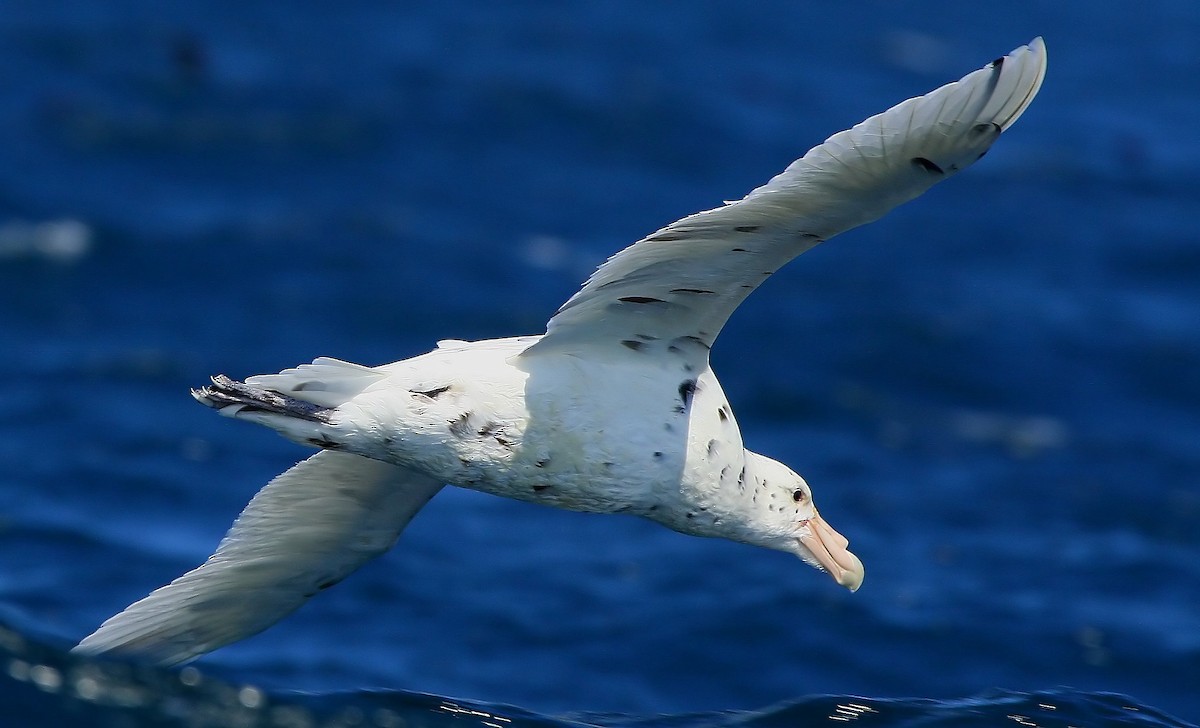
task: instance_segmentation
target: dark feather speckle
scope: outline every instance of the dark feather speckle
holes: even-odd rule
[[[698,336],[687,335],[685,336],[679,337],[673,340],[673,342],[694,344],[702,347],[706,350],[711,349],[711,346]]]
[[[318,437],[308,439],[307,442],[316,447],[329,450],[338,450],[341,446],[323,434]]]
[[[449,429],[450,433],[460,438],[467,437],[471,432],[469,425],[469,420],[471,416],[472,412],[465,412],[457,418],[448,422]]]
[[[664,242],[668,242],[686,239],[688,235],[682,232],[668,230],[657,233],[647,237],[646,241]]]
[[[929,172],[939,174],[944,174],[944,171],[941,167],[931,160],[927,158],[918,156],[911,159],[912,164]]]
[[[697,388],[697,382],[693,379],[689,379],[684,381],[679,385],[678,390],[679,395],[683,403],[685,409],[690,406],[692,398]]]

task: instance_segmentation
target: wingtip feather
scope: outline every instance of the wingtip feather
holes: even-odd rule
[[[1004,114],[998,113],[996,122],[1002,131],[1007,130],[1023,114],[1039,91],[1043,83],[1047,67],[1047,53],[1044,39],[1039,35],[1026,45],[1016,48],[1005,57],[1005,62],[1010,68],[1013,60],[1019,63],[1019,73],[1015,79],[1014,88],[1024,90],[1010,100],[1016,103],[1008,108]]]

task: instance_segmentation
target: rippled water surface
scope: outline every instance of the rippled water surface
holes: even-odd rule
[[[0,14],[0,546],[1,725],[201,725],[250,725],[747,725],[1180,725],[1200,717],[1200,253],[1193,211],[1200,194],[1200,94],[1194,92],[1200,9],[1195,2],[1087,3],[1072,1],[1003,6],[956,3],[484,3],[309,5],[218,3],[166,10],[156,3],[5,3]],[[980,165],[878,223],[818,247],[773,278],[734,316],[712,356],[751,447],[787,462],[811,482],[822,509],[867,564],[867,583],[854,595],[783,554],[680,535],[634,519],[559,512],[451,489],[436,498],[389,553],[266,633],[208,656],[184,673],[69,661],[62,651],[118,610],[203,560],[255,490],[306,452],[268,432],[218,417],[192,402],[187,390],[219,371],[240,378],[328,355],[375,365],[423,352],[437,339],[540,333],[548,316],[610,253],[671,220],[743,194],[835,130],[957,77],[1039,34],[1047,38],[1051,67],[1039,99]]]

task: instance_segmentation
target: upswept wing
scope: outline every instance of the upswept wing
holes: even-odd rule
[[[84,654],[113,653],[163,665],[176,665],[264,630],[299,607],[319,591],[334,584],[391,546],[418,510],[443,486],[440,482],[394,465],[334,451],[321,451],[273,479],[248,504],[208,561],[112,617],[72,650]]]
[[[734,309],[766,278],[791,259],[832,236],[876,219],[975,162],[1026,109],[1041,85],[1046,65],[1045,45],[1039,38],[957,81],[900,104],[826,140],[742,200],[682,218],[609,258],[549,321],[546,335],[524,354],[546,351],[596,351],[596,347],[622,347],[636,351],[664,345],[679,354],[706,362],[708,350]]]

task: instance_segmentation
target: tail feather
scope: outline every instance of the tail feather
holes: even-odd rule
[[[201,403],[218,410],[222,415],[258,423],[274,429],[284,436],[298,443],[328,449],[343,449],[333,416],[336,410],[385,376],[379,369],[321,356],[313,362],[273,374],[255,375],[240,383],[224,375],[213,376],[211,385],[192,390],[193,397]]]
[[[341,449],[336,427],[332,420],[334,409],[325,407],[254,385],[235,381],[224,375],[213,376],[211,385],[192,390],[192,395],[198,402],[218,410],[222,415],[267,426],[296,443],[327,449]]]
[[[378,369],[327,357],[321,357],[308,364],[304,364],[278,373],[252,376],[245,380],[246,384],[280,393],[327,408],[338,407],[364,390],[384,376]]]
[[[196,400],[229,416],[242,416],[253,413],[265,413],[285,416],[315,422],[328,422],[328,408],[247,383],[238,382],[222,374],[212,377],[212,385],[191,390]]]

